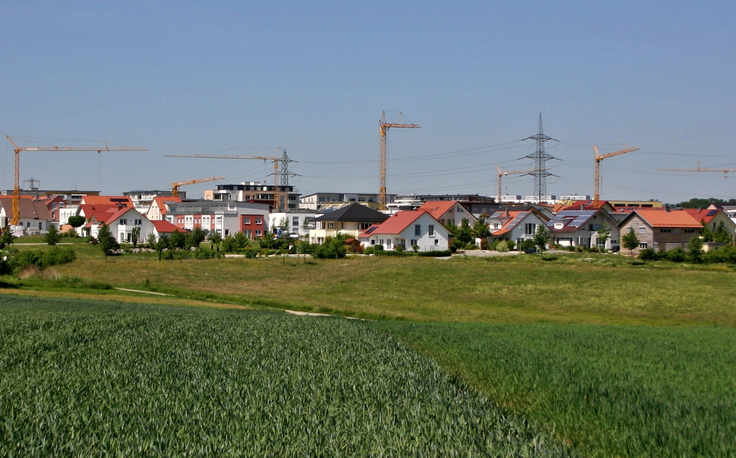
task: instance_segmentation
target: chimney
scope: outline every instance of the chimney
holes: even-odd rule
[[[122,205],[119,201],[117,204],[117,209],[120,210],[122,209]]]
[[[669,204],[665,204],[665,210],[666,212],[670,212],[670,208]]]

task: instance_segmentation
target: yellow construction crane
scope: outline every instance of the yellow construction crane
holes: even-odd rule
[[[736,169],[725,169],[705,168],[701,168],[698,160],[697,162],[697,168],[693,169],[681,168],[666,168],[656,169],[659,171],[673,171],[696,172],[720,172],[725,174],[730,173],[736,172]]]
[[[274,211],[283,211],[283,201],[288,200],[288,192],[285,188],[283,191],[279,190],[279,186],[286,188],[289,184],[288,179],[290,175],[288,169],[288,163],[293,162],[289,157],[284,149],[281,156],[250,156],[228,155],[206,155],[202,154],[190,155],[165,155],[165,157],[181,157],[211,159],[255,159],[273,162],[274,170],[273,177],[274,175]],[[287,199],[282,198],[286,192]]]
[[[69,147],[49,146],[27,147],[20,147],[12,140],[10,136],[6,135],[6,137],[14,146],[15,165],[14,170],[14,186],[12,206],[13,214],[10,224],[14,226],[18,225],[20,217],[20,202],[19,157],[21,151],[67,152],[78,151],[87,151],[91,152],[95,151],[99,153],[103,151],[148,151],[148,149],[137,147],[126,147],[122,146],[116,147],[109,147],[105,140],[104,147]]]
[[[179,187],[183,186],[200,183],[213,181],[220,180],[224,179],[226,177],[219,176],[215,177],[189,180],[171,183],[172,189],[172,193],[173,197],[178,197],[179,193]]]
[[[501,171],[497,164],[496,167],[498,174],[497,183],[498,181],[498,204],[501,200],[502,190],[502,176],[505,176],[519,174],[528,174],[537,171],[536,169],[529,170],[511,171]],[[549,168],[546,168],[542,170],[549,170]]]
[[[595,184],[593,204],[595,206],[597,205],[600,199],[600,162],[605,159],[616,156],[635,151],[640,149],[638,147],[628,148],[623,149],[618,151],[601,155],[599,153],[597,146],[594,145],[595,159]]]
[[[420,126],[416,124],[406,124],[402,122],[402,114],[400,111],[398,117],[398,122],[394,123],[386,122],[385,111],[383,111],[379,122],[380,138],[380,176],[379,199],[379,204],[381,209],[386,209],[386,163],[387,147],[386,143],[388,130],[390,128],[420,128]]]

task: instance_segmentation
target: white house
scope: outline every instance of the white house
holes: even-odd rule
[[[141,229],[136,242],[144,244],[150,234],[155,232],[154,224],[134,208],[122,208],[110,216],[104,223],[109,227],[111,233],[119,243],[132,243],[132,233],[135,226]],[[99,225],[95,229],[96,234],[99,232]]]
[[[506,210],[498,211],[489,217],[488,222],[491,233],[493,239],[501,239],[514,241],[517,247],[525,240],[534,239],[538,226],[544,226],[549,219],[545,215],[534,209],[520,211],[519,210]]]
[[[284,225],[289,236],[294,237],[308,237],[310,229],[315,229],[314,218],[322,214],[316,211],[297,210],[286,212],[272,212],[269,216],[270,222],[269,226],[271,231],[279,232]]]
[[[428,212],[421,210],[398,211],[382,223],[371,226],[359,235],[358,239],[365,248],[380,245],[385,249],[390,250],[400,246],[404,249],[412,249],[416,246],[418,251],[426,251],[447,250],[449,246],[449,232],[443,225]]]
[[[453,222],[457,227],[461,226],[463,219],[468,220],[468,222],[471,227],[477,222],[477,218],[457,201],[426,201],[418,210],[428,211],[431,215],[443,225],[445,225],[449,222]]]

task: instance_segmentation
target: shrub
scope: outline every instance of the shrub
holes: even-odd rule
[[[27,268],[32,267],[36,269],[41,270],[51,266],[64,264],[76,260],[76,253],[72,248],[62,247],[53,247],[52,249],[44,251],[42,250],[25,250],[13,252],[9,254],[9,265],[13,272],[17,274]]]
[[[506,242],[508,249],[507,251],[511,251],[515,249],[515,242],[511,240],[507,240]]]
[[[423,257],[442,257],[451,256],[452,252],[451,250],[438,250],[436,251],[428,251],[418,252],[417,255]]]
[[[503,240],[499,240],[497,244],[496,245],[496,251],[501,252],[506,252],[510,251],[510,247],[509,246],[508,241]]]
[[[641,250],[638,257],[642,260],[647,261],[655,261],[660,259],[662,255],[652,248],[646,248]]]
[[[687,256],[686,252],[680,247],[677,247],[671,250],[670,250],[665,253],[665,259],[671,262],[683,262],[686,260]]]

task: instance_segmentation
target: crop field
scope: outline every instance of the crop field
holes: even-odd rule
[[[512,414],[506,414],[455,376],[451,378],[430,361],[360,322],[337,318],[294,317],[281,313],[46,299],[1,295],[0,300],[0,456],[119,455],[220,456],[569,456],[569,448]]]
[[[388,332],[411,347],[437,361],[451,372],[466,380],[506,408],[554,432],[583,456],[736,456],[736,329],[719,327],[665,326],[604,326],[541,324],[436,324],[389,322],[374,322],[371,326]]]

